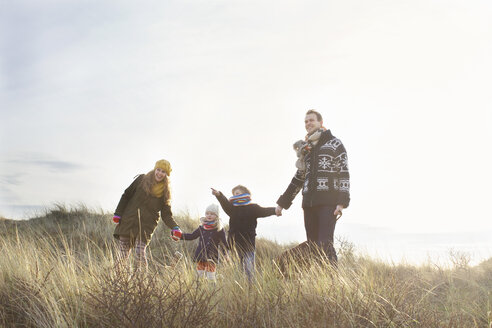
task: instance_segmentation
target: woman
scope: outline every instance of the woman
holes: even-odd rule
[[[170,175],[171,169],[170,163],[163,159],[156,162],[154,169],[147,173],[139,175],[133,182],[124,192],[115,211],[113,220],[117,225],[114,232],[114,237],[119,240],[119,248],[123,259],[127,259],[131,248],[134,247],[136,252],[136,260],[138,266],[147,265],[146,248],[158,223],[159,217],[159,211],[164,222],[168,227],[172,229],[171,235],[174,240],[179,240],[181,236],[181,231],[178,225],[173,218],[170,206],[170,193],[168,176]]]

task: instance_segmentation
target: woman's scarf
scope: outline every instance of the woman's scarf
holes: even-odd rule
[[[159,198],[163,196],[165,185],[164,181],[162,181],[152,186],[151,191],[152,195]]]
[[[242,194],[229,198],[229,200],[233,205],[234,206],[242,206],[250,204],[251,200],[251,196],[249,193],[245,193],[243,194]]]
[[[307,155],[318,142],[323,132],[326,131],[326,128],[322,127],[310,135],[306,135],[305,140],[299,140],[294,143],[293,147],[296,152],[298,158],[296,162],[296,166],[299,170],[304,171],[306,170],[304,159],[305,155]]]

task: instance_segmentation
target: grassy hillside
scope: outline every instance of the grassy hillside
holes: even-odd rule
[[[92,211],[82,207],[69,209],[57,206],[38,217],[24,222],[0,219],[0,327],[272,327],[490,327],[492,304],[492,259],[470,268],[465,257],[454,256],[454,268],[445,268],[429,265],[418,267],[385,263],[365,257],[358,256],[349,242],[337,243],[340,261],[339,269],[334,270],[323,262],[285,277],[281,276],[274,260],[286,247],[267,240],[258,240],[256,281],[250,285],[234,263],[223,263],[218,266],[219,277],[216,285],[197,279],[189,255],[195,248],[194,242],[173,242],[169,237],[169,231],[161,222],[149,247],[150,264],[147,272],[142,273],[126,268],[115,268],[114,261],[113,223],[109,214]],[[185,231],[190,231],[198,226],[198,221],[184,214],[176,218]],[[180,260],[174,255],[176,251],[185,254]]]

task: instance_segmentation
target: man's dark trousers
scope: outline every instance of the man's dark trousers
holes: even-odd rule
[[[304,221],[308,242],[315,244],[326,254],[331,264],[336,265],[337,263],[337,256],[334,247],[334,233],[336,222],[336,217],[334,213],[336,206],[330,205],[323,205],[325,206],[308,207],[304,208]]]

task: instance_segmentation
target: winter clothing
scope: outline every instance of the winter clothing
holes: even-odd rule
[[[251,195],[248,193],[244,193],[239,195],[230,197],[229,200],[234,206],[242,206],[247,205],[251,203]]]
[[[324,252],[332,264],[337,262],[337,255],[333,245],[334,239],[334,234],[335,226],[337,221],[334,213],[336,206],[330,205],[328,206],[319,206],[307,208],[304,208],[304,221],[307,237],[307,241],[318,245]]]
[[[182,236],[182,232],[180,228],[178,227],[174,227],[171,231],[171,237],[174,241],[178,241],[180,240]]]
[[[332,135],[330,129],[322,132],[317,143],[304,156],[305,171],[298,170],[285,192],[276,203],[287,210],[291,205],[293,200],[300,190],[302,189],[303,198],[302,207],[305,208],[326,205],[342,205],[347,208],[350,202],[349,185],[349,174],[347,160],[347,153],[341,141]]]
[[[306,136],[305,140],[299,140],[293,144],[293,147],[296,152],[298,159],[296,162],[296,166],[300,171],[305,171],[306,167],[304,159],[304,156],[311,151],[311,150],[318,142],[322,134],[322,133],[327,130],[323,127],[316,131],[312,134]]]
[[[200,218],[200,219],[202,226],[205,230],[211,230],[216,229],[220,230],[220,226],[219,221],[218,219],[213,220],[209,220],[205,217]]]
[[[139,240],[135,240],[133,244],[135,251],[135,258],[137,265],[142,266],[147,266],[146,250],[147,244]],[[132,245],[132,242],[129,237],[125,237],[121,236],[118,242],[119,246],[120,253],[123,259],[128,259]]]
[[[206,212],[209,212],[215,214],[217,217],[218,219],[219,215],[219,206],[215,204],[211,204],[206,208]]]
[[[223,210],[230,216],[228,240],[229,247],[235,246],[237,249],[240,255],[244,252],[255,250],[255,241],[257,222],[257,218],[270,216],[275,214],[275,207],[270,207],[266,208],[262,207],[257,204],[250,203],[246,205],[239,206],[235,206],[221,193],[216,196]]]
[[[170,163],[166,160],[163,159],[156,162],[155,165],[154,169],[159,168],[165,172],[169,177],[171,172],[172,171]]]
[[[293,200],[302,188],[303,197],[302,206],[304,210],[304,222],[308,241],[313,243],[320,247],[328,257],[331,263],[336,264],[337,258],[333,245],[336,220],[334,213],[337,205],[341,205],[345,208],[349,206],[350,199],[349,188],[349,175],[346,151],[341,141],[332,135],[330,130],[319,129],[316,133],[316,137],[309,136],[306,144],[297,141],[294,147],[298,153],[299,159],[296,167],[305,169],[298,169],[294,177],[283,195],[278,199],[277,204],[283,208],[288,209],[291,205]],[[303,160],[303,165],[299,165],[299,160]]]
[[[165,187],[166,187],[166,183],[163,181],[153,185],[151,189],[151,192],[153,196],[159,198],[163,196]]]
[[[199,278],[206,278],[210,281],[215,282],[216,278],[216,265],[214,262],[210,261],[200,261],[198,262],[197,263],[197,273]]]
[[[142,182],[145,176],[144,174],[138,176],[128,188],[124,192],[113,215],[121,217],[119,223],[116,227],[114,233],[114,237],[118,239],[123,236],[129,237],[133,240],[140,240],[147,244],[150,240],[159,220],[159,211],[162,219],[169,228],[177,227],[178,225],[173,218],[170,206],[164,196],[156,197],[147,194],[142,187]]]
[[[185,233],[182,235],[182,239],[187,240],[193,240],[199,238],[198,245],[194,254],[193,259],[195,262],[204,261],[212,261],[216,263],[218,262],[218,249],[220,244],[227,248],[226,238],[224,230],[216,230],[218,229],[206,230],[203,226],[199,226],[196,230],[191,233]]]
[[[246,251],[241,258],[241,264],[244,271],[245,272],[249,282],[251,282],[254,276],[255,270],[255,251]]]
[[[202,227],[206,230],[212,230],[214,229],[221,230],[221,226],[219,216],[219,206],[215,204],[210,204],[206,209],[205,213],[205,217],[201,217],[200,220]],[[210,213],[215,215],[215,219],[214,217],[206,214]]]
[[[200,270],[207,272],[215,272],[216,270],[216,265],[214,262],[208,261],[200,261],[198,262],[197,263],[197,271],[201,271]]]

